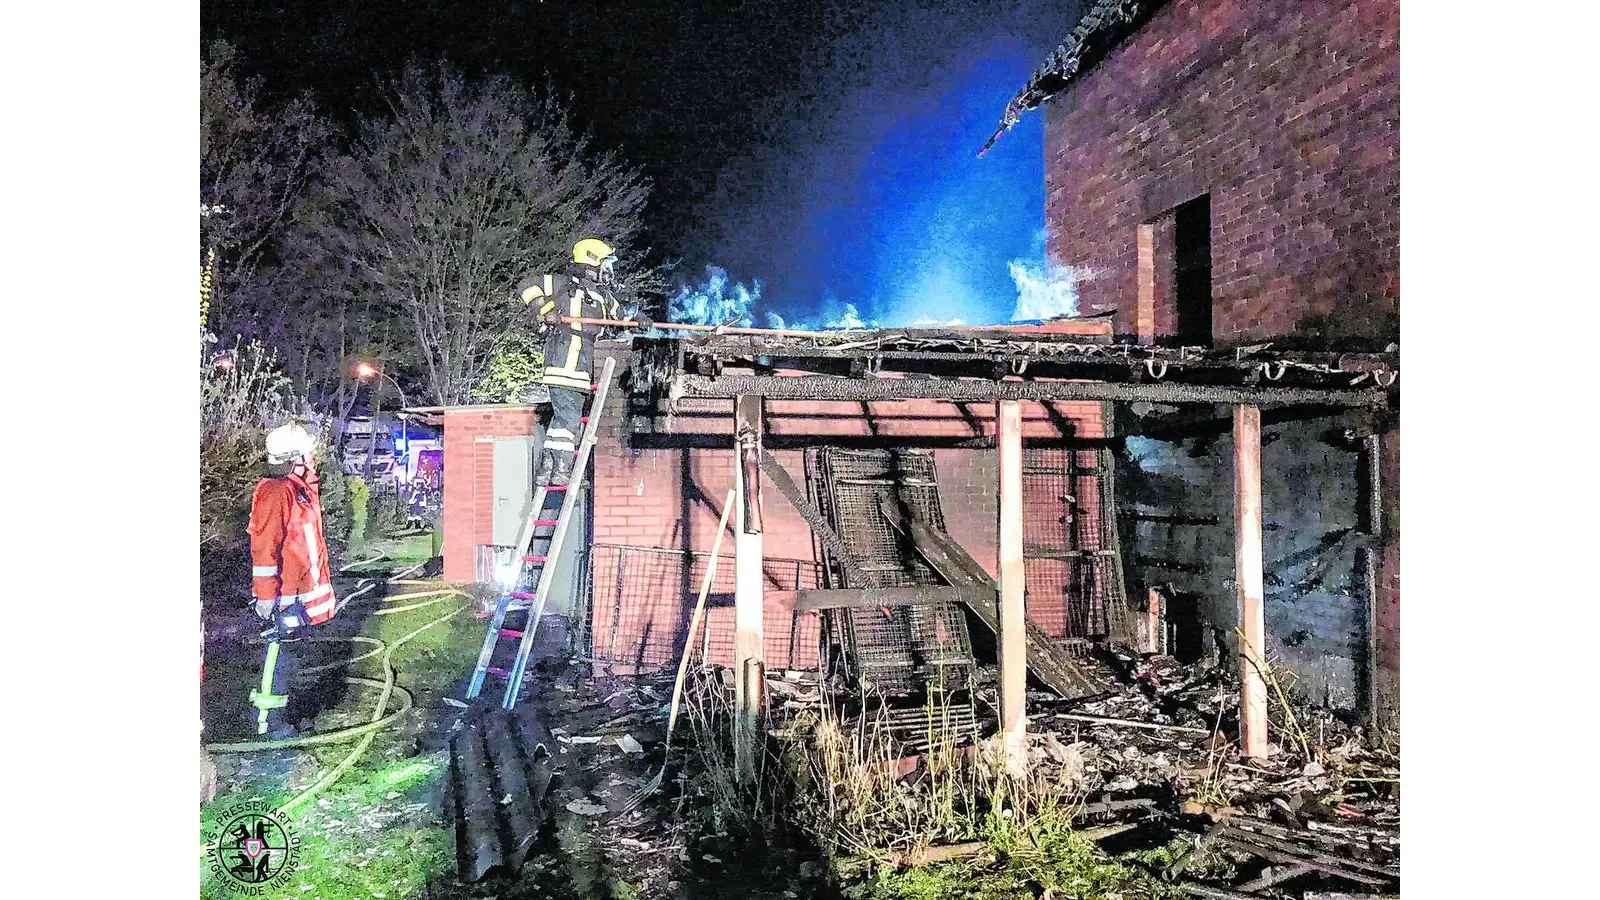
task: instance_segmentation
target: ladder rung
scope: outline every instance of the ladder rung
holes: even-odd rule
[[[535,599],[535,595],[531,593],[513,591],[508,594],[515,599],[528,600]]]
[[[547,561],[547,556],[543,555],[526,555],[521,558],[525,562],[538,562],[542,563]]]
[[[505,628],[501,628],[499,631],[500,636],[515,638],[519,639],[523,637],[524,632],[519,630]]]
[[[567,490],[568,486],[564,484],[562,485],[548,485],[542,488],[548,492],[558,492]]]
[[[536,519],[533,523],[534,527],[539,527],[543,526],[554,527],[559,523],[559,519]]]
[[[502,678],[508,677],[510,673],[509,670],[501,667],[489,666],[491,667],[486,667],[486,672]]]
[[[585,424],[589,422],[589,417],[587,416],[580,417],[580,422]]]

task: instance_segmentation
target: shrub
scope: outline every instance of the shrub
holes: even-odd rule
[[[542,344],[527,331],[511,328],[496,340],[487,371],[472,387],[472,398],[478,402],[519,402],[530,387],[537,383],[543,367]]]
[[[349,476],[346,480],[351,513],[347,544],[348,551],[353,554],[359,553],[365,545],[369,511],[370,490],[366,482],[359,476]]]
[[[406,520],[405,512],[398,488],[392,477],[381,477],[372,486],[369,501],[368,519],[366,530],[375,540],[392,536],[402,530]]]
[[[302,404],[292,395],[289,379],[280,372],[271,353],[256,342],[236,345],[230,356],[234,362],[232,369],[211,369],[201,382],[200,407],[200,546],[203,559],[218,554],[232,555],[248,547],[246,532],[252,495],[257,482],[267,475],[264,442],[266,432],[305,411]]]
[[[350,494],[342,470],[341,463],[329,441],[328,429],[324,429],[317,459],[317,472],[320,483],[320,498],[323,512],[325,538],[330,558],[330,563],[336,571],[339,563],[345,559],[349,533],[353,518]]]

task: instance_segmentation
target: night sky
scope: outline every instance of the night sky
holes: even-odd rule
[[[982,159],[975,157],[1009,99],[1076,20],[1078,2],[949,0],[941,3],[756,0],[752,2],[476,2],[457,0],[206,0],[202,9],[202,39],[225,38],[238,48],[242,73],[263,75],[268,98],[311,90],[324,113],[346,122],[374,110],[373,77],[397,71],[409,56],[447,59],[473,73],[503,73],[572,96],[579,124],[647,170],[654,185],[647,220],[654,259],[677,261],[676,280],[695,283],[715,264],[737,282],[761,279],[764,311],[813,325],[840,321],[851,303],[863,321],[895,326],[920,320],[1007,321],[1019,300],[1007,263],[1043,264],[1042,115],[1028,116]]]

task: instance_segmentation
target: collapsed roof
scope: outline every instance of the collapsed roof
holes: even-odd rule
[[[1025,112],[1036,108],[1068,89],[1074,82],[1089,72],[1123,41],[1138,31],[1168,0],[1095,0],[1092,6],[1079,20],[1067,37],[1034,73],[1019,93],[1007,104],[999,127],[980,150],[978,155],[982,156],[1002,134],[1016,124]]]
[[[635,339],[629,392],[646,405],[684,397],[725,398],[748,394],[777,399],[873,400],[931,398],[973,402],[998,399],[1085,400],[1168,403],[1312,403],[1353,408],[1386,408],[1399,375],[1398,347],[1381,353],[1344,353],[1277,349],[1270,343],[1228,348],[1174,347],[1113,343],[1108,327],[1092,328],[1094,320],[1067,320],[1058,328],[916,328],[855,331],[805,337],[710,334],[681,339]]]

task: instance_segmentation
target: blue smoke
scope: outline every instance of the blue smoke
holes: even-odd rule
[[[728,258],[747,283],[713,265],[700,283],[680,288],[668,316],[684,321],[724,321],[736,314],[743,324],[798,327],[888,327],[942,324],[990,324],[1075,314],[1078,281],[1091,274],[1062,261],[1045,262],[1043,115],[1026,116],[981,159],[974,155],[993,130],[1000,112],[1041,56],[1021,39],[1001,38],[922,84],[869,84],[840,101],[825,140],[790,158],[796,164],[782,177],[782,190],[763,199],[765,221],[758,222],[762,240],[729,238]]]

